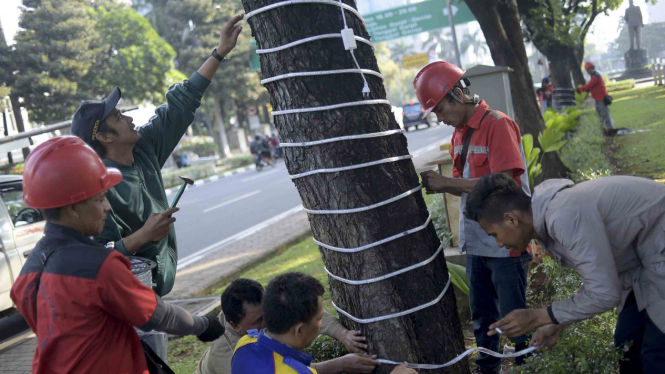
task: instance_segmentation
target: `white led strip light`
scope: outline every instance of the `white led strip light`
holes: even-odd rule
[[[404,316],[424,309],[434,305],[438,303],[442,299],[450,285],[452,276],[449,275],[448,280],[443,290],[438,297],[431,301],[421,305],[404,311],[382,316],[378,317],[371,318],[365,319],[361,319],[353,316],[344,310],[339,307],[332,301],[332,305],[336,308],[338,312],[344,315],[355,322],[362,324],[366,324]]]
[[[332,173],[337,172],[357,169],[372,166],[404,160],[410,159],[414,156],[411,155],[400,156],[392,157],[366,163],[347,166],[334,168],[328,168],[318,169],[298,174],[288,176],[292,179],[295,179],[316,174],[323,173]]]
[[[332,34],[323,34],[315,36],[305,38],[276,47],[264,49],[257,49],[255,54],[265,54],[272,53],[284,50],[299,45],[318,40],[329,39],[337,38],[342,39],[342,35],[339,33]],[[369,46],[374,49],[372,42],[360,36],[355,36],[355,40],[363,43]]]
[[[311,107],[305,108],[280,110],[272,112],[273,116],[278,115],[301,113],[320,111],[323,111],[341,108],[348,107],[364,105],[383,104],[391,105],[389,101],[384,99],[378,99],[374,100],[366,100],[336,104],[324,106]]]
[[[269,5],[255,10],[250,12],[245,15],[246,20],[256,15],[264,12],[270,10],[288,5],[301,4],[314,3],[332,5],[336,6],[340,6],[344,9],[354,13],[364,24],[364,20],[361,14],[354,8],[346,4],[341,4],[337,1],[331,0],[288,0]]]
[[[405,130],[391,130],[380,132],[364,134],[343,136],[320,140],[314,141],[295,143],[279,143],[280,147],[305,147],[312,146],[340,141],[351,140],[363,139],[387,136],[397,134],[405,133]]]
[[[335,247],[321,242],[314,238],[313,239],[316,244],[327,249],[339,252],[348,253],[357,253],[376,246],[395,240],[402,237],[425,229],[431,220],[431,213],[424,224],[403,232],[381,240],[362,246],[354,248],[347,248]]]
[[[443,242],[437,250],[431,257],[426,260],[421,262],[399,270],[377,277],[364,280],[351,280],[340,277],[333,274],[324,266],[324,270],[333,278],[344,283],[355,285],[361,285],[373,283],[387,279],[395,276],[415,269],[421,267],[425,266],[430,263],[435,259],[437,255],[443,251]]]
[[[353,73],[361,73],[373,75],[378,77],[382,80],[384,80],[384,76],[381,74],[372,70],[366,69],[341,69],[337,70],[322,71],[302,72],[297,72],[284,74],[261,80],[260,83],[263,85],[276,81],[289,78],[301,77],[306,76],[316,76],[336,74]]]
[[[314,214],[345,214],[356,213],[366,211],[380,207],[391,203],[411,195],[419,191],[423,188],[422,185],[420,185],[406,192],[389,199],[368,206],[356,208],[336,210],[315,210],[304,208],[307,213]]]

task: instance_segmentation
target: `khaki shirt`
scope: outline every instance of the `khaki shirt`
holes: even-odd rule
[[[223,323],[226,331],[223,336],[213,342],[203,355],[194,374],[231,374],[232,361],[234,350],[238,342],[243,337],[239,333],[235,331],[225,319],[223,313],[220,313],[218,317]],[[320,334],[324,334],[334,338],[335,335],[342,326],[339,320],[326,311],[324,311]]]
[[[656,182],[642,178],[622,176],[602,178],[574,185],[572,181],[559,179],[545,181],[536,188],[532,204],[534,226],[544,246],[562,265],[573,268],[580,274],[583,284],[578,293],[568,299],[554,302],[551,307],[552,314],[559,323],[567,324],[586,319],[617,307],[619,314],[630,292],[634,292],[639,311],[646,309],[651,319],[661,331],[665,331],[665,186]]]

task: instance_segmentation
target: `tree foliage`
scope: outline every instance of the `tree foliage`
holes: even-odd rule
[[[23,28],[16,36],[16,44],[7,49],[7,58],[0,60],[0,80],[3,70],[5,74],[4,82],[11,88],[11,95],[23,98],[23,105],[27,107],[32,122],[49,124],[70,118],[82,100],[99,99],[110,92],[114,86],[121,86],[124,99],[139,102],[145,100],[161,103],[170,79],[174,78],[172,59],[175,55],[173,49],[157,35],[148,22],[133,10],[113,0],[105,0],[92,3],[85,0],[23,0],[24,7],[19,25]]]
[[[223,1],[219,0],[186,0],[176,1],[154,0],[134,0],[134,7],[143,11],[147,11],[146,16],[160,35],[173,46],[177,54],[176,66],[179,70],[188,75],[197,70],[210,53],[219,44],[219,33],[223,25],[235,15],[244,12],[238,0]],[[260,85],[258,73],[250,71],[249,66],[251,37],[248,30],[244,30],[239,37],[237,45],[221,68],[208,89],[206,108],[203,112],[210,115],[206,115],[204,121],[212,131],[213,104],[211,100],[220,100],[227,118],[232,111],[240,110],[240,121],[246,105],[261,105],[268,102],[267,91]]]

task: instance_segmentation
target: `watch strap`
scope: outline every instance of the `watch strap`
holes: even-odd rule
[[[213,49],[210,56],[214,58],[223,63],[226,59],[225,57],[221,56],[217,53],[217,48]]]

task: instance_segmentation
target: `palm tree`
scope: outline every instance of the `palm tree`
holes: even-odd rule
[[[446,61],[455,61],[455,57],[454,46],[453,42],[449,35],[442,30],[434,30],[436,31],[429,32],[427,40],[423,44],[425,48],[431,51],[433,50],[439,52],[436,52],[436,56],[440,59]]]
[[[461,44],[461,51],[462,53],[466,52],[470,49],[472,49],[475,57],[473,63],[476,64],[478,60],[483,58],[488,51],[488,47],[486,42],[482,36],[481,30],[479,29],[472,33],[468,33],[464,35]]]

